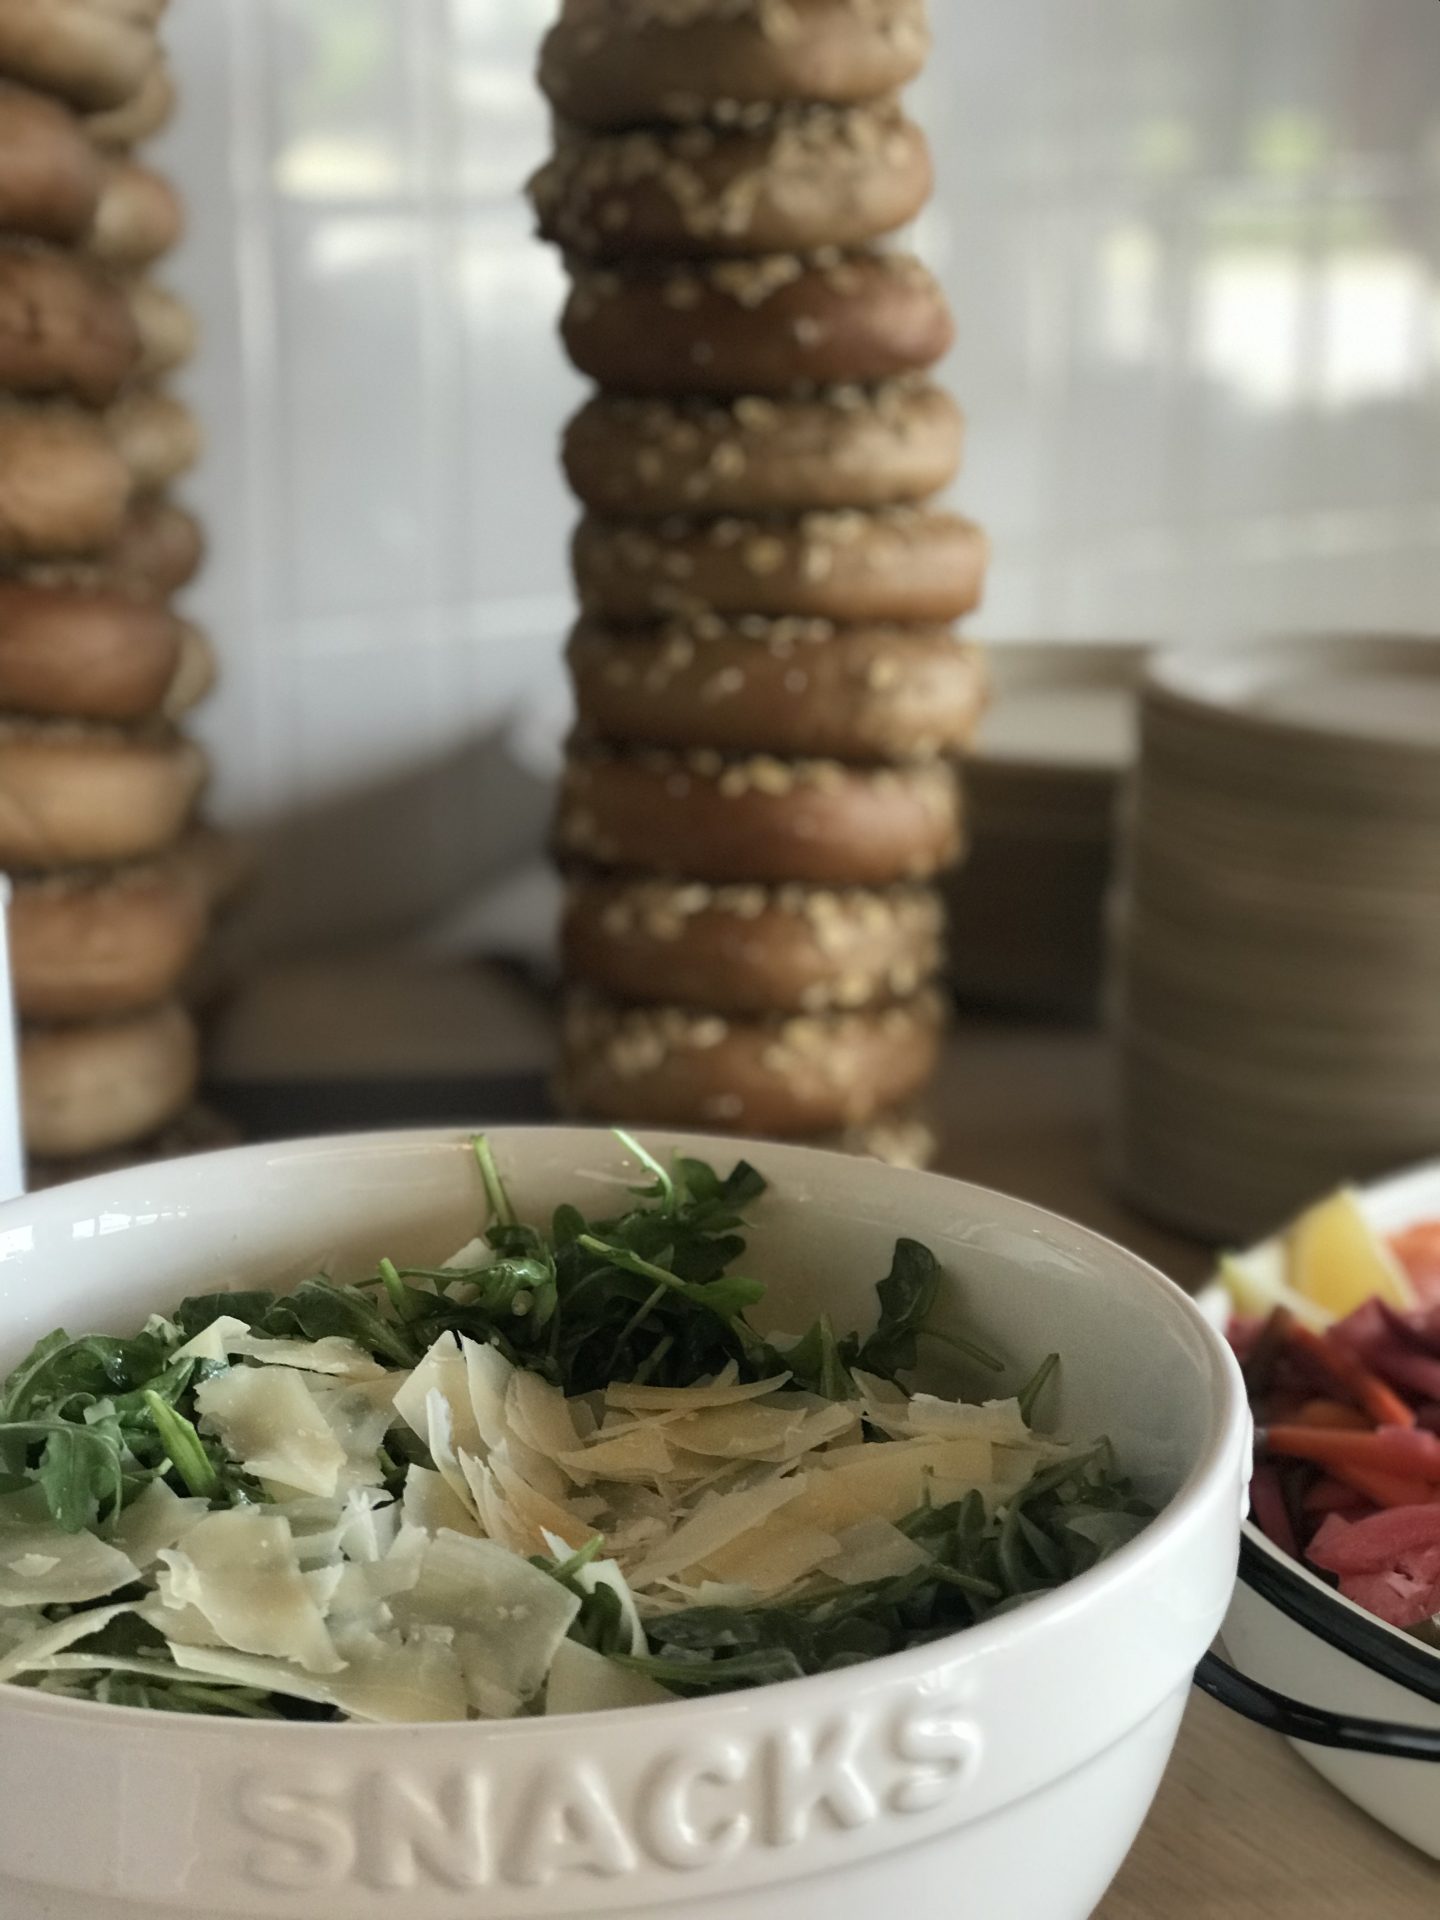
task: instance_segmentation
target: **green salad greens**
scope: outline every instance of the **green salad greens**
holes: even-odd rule
[[[899,1239],[870,1331],[837,1331],[825,1315],[799,1336],[759,1330],[765,1289],[743,1273],[745,1213],[766,1185],[744,1162],[725,1176],[691,1158],[664,1165],[621,1134],[647,1178],[613,1217],[591,1220],[567,1204],[543,1224],[518,1219],[488,1142],[474,1143],[489,1218],[484,1232],[439,1268],[380,1260],[368,1280],[343,1285],[320,1273],[289,1289],[194,1295],[128,1338],[53,1332],[11,1373],[0,1396],[0,1680],[104,1703],[260,1718],[417,1721],[592,1710],[795,1679],[917,1646],[999,1614],[1084,1572],[1135,1535],[1153,1514],[1099,1441],[1073,1445],[1034,1426],[1060,1360],[1052,1354],[1007,1394],[977,1402],[945,1399],[907,1384],[925,1358],[999,1380],[1004,1360],[934,1324],[944,1276],[928,1248]]]

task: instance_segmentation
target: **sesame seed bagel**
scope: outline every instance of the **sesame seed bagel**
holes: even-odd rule
[[[881,1115],[864,1125],[847,1128],[836,1134],[818,1137],[806,1143],[825,1149],[880,1161],[888,1165],[914,1170],[927,1170],[934,1165],[940,1146],[933,1128],[918,1112],[902,1110]]]
[[[23,395],[68,394],[94,406],[108,403],[138,366],[141,340],[124,293],[101,268],[88,261],[21,241],[0,242],[0,390]]]
[[[193,358],[198,342],[198,324],[193,310],[177,296],[152,280],[140,279],[127,282],[128,303],[140,345],[140,356],[135,372],[141,380],[153,379],[175,370]]]
[[[980,604],[989,554],[989,542],[980,527],[956,515],[894,506],[865,513],[851,510],[807,513],[796,519],[745,519],[728,515],[715,520],[611,521],[589,516],[578,526],[573,545],[574,572],[582,607],[590,614],[621,622],[703,614],[806,615],[841,621],[944,622],[960,617]]]
[[[765,254],[862,245],[905,224],[920,212],[933,186],[933,168],[924,134],[892,101],[857,108],[797,107],[779,111],[764,127],[727,129],[701,125],[665,132],[649,129],[604,137],[562,131],[554,155],[530,182],[541,235],[586,258]]]
[[[257,852],[252,841],[236,833],[218,828],[202,820],[192,825],[175,847],[173,857],[182,862],[205,902],[208,913],[213,917],[229,909],[251,884],[257,871]]]
[[[190,621],[177,620],[180,643],[175,672],[161,702],[160,713],[166,719],[179,720],[201,703],[212,691],[218,678],[218,663],[214,650],[206,633]]]
[[[0,560],[53,556],[72,557],[94,552],[118,537],[131,492],[131,475],[100,419],[90,414],[62,406],[0,406]]]
[[[27,715],[124,723],[196,704],[213,669],[206,642],[164,607],[116,592],[0,579],[0,710]]]
[[[658,121],[684,122],[737,115],[750,106],[802,101],[842,103],[871,99],[904,85],[920,70],[930,45],[923,0],[566,0],[560,19],[544,40],[540,62],[540,84],[562,118],[595,127],[620,127]]]
[[[565,977],[587,983],[618,1000],[671,1004],[739,1015],[860,1008],[907,997],[935,975],[942,958],[943,913],[936,895],[918,886],[881,890],[707,885],[574,874],[567,884],[561,941]]]
[[[184,222],[183,206],[177,191],[162,175],[129,159],[114,159],[108,165],[88,245],[93,255],[115,269],[128,271],[143,268],[173,249],[181,240]]]
[[[242,1136],[229,1120],[202,1105],[192,1104],[155,1132],[122,1148],[57,1161],[30,1157],[27,1166],[27,1189],[32,1192],[154,1161],[163,1161],[238,1145]]]
[[[590,509],[611,516],[671,515],[675,513],[760,514],[884,506],[923,498],[947,488],[959,469],[963,427],[960,409],[944,390],[917,375],[871,387],[838,387],[804,400],[747,396],[728,403],[597,395],[572,419],[565,435],[564,460],[571,487]]]
[[[87,4],[102,12],[152,26],[156,25],[168,9],[169,0],[87,0]]]
[[[40,88],[84,109],[112,109],[140,89],[159,52],[152,27],[111,7],[93,5],[90,0],[7,0],[0,8],[0,75]]]
[[[822,257],[787,254],[690,264],[665,271],[621,274],[608,269],[581,269],[562,318],[562,335],[573,363],[602,386],[633,395],[764,395],[838,384],[877,382],[930,367],[944,355],[953,340],[953,323],[944,294],[931,274],[912,255],[865,252]]]
[[[161,489],[190,469],[198,460],[202,447],[201,429],[194,413],[171,393],[152,387],[139,387],[121,396],[107,412],[104,423],[116,450],[128,469],[135,489],[143,492]]]
[[[111,1022],[29,1029],[21,1035],[20,1058],[23,1133],[29,1152],[44,1159],[64,1159],[109,1151],[155,1132],[181,1112],[193,1098],[199,1075],[198,1040],[192,1019],[179,1005],[169,1004],[151,1011]]]
[[[960,850],[960,799],[955,773],[946,763],[906,768],[858,769],[827,760],[784,761],[764,756],[730,760],[703,749],[681,755],[652,749],[625,755],[572,751],[562,783],[555,835],[560,855],[589,864],[713,882],[806,883],[824,886],[874,887],[927,878],[952,862]]]
[[[129,731],[64,723],[6,722],[0,729],[0,868],[39,869],[145,858],[159,852],[177,837],[187,821],[206,778],[207,762],[199,747],[163,728]]]
[[[116,537],[99,558],[104,569],[123,587],[165,598],[187,585],[199,571],[206,553],[203,529],[194,515],[164,497],[137,500],[125,517]]]
[[[85,128],[92,141],[103,150],[124,151],[153,138],[169,124],[176,107],[176,91],[172,72],[162,56],[151,68],[137,90],[115,107],[85,115]]]
[[[756,1135],[793,1137],[859,1126],[912,1097],[934,1073],[943,1021],[939,997],[928,992],[883,1010],[735,1020],[668,1007],[627,1008],[581,991],[568,1000],[563,1021],[561,1091],[568,1109],[599,1119],[684,1126],[714,1123]]]
[[[65,243],[81,240],[90,230],[98,202],[102,176],[98,157],[79,120],[60,103],[21,87],[0,83],[0,230]]]
[[[65,872],[25,880],[15,889],[10,910],[11,956],[17,1007],[22,1019],[55,1021],[102,1019],[152,1006],[174,995],[198,952],[209,925],[206,898],[188,861],[173,855],[153,863]]]
[[[971,738],[986,703],[983,655],[939,626],[843,625],[815,619],[710,618],[656,628],[614,628],[583,619],[571,635],[568,658],[580,719],[598,735],[613,742],[858,761],[921,760],[961,749]]]

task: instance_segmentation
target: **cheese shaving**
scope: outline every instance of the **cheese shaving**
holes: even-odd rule
[[[301,1573],[288,1521],[262,1510],[238,1508],[210,1514],[187,1534],[183,1549],[170,1549],[160,1554],[169,1571],[160,1578],[161,1601],[170,1607],[193,1607],[207,1620],[222,1643],[238,1652],[271,1656],[293,1662],[310,1673],[336,1672],[342,1664],[326,1629],[322,1612]]]
[[[122,1604],[74,1615],[59,1623],[42,1627],[0,1658],[0,1682],[7,1682],[26,1672],[46,1666],[55,1655],[83,1640],[94,1636],[115,1620],[133,1611],[132,1607]]]
[[[550,1667],[546,1690],[545,1709],[547,1715],[586,1713],[662,1703],[676,1697],[647,1677],[627,1670],[578,1642],[565,1640],[557,1648]]]
[[[347,1456],[303,1378],[286,1368],[241,1366],[202,1383],[195,1398],[205,1427],[218,1435],[249,1475],[278,1488],[322,1495],[335,1493]]]
[[[105,1597],[139,1580],[139,1569],[124,1552],[89,1533],[61,1534],[54,1527],[34,1525],[0,1527],[0,1607],[37,1607],[84,1604]]]

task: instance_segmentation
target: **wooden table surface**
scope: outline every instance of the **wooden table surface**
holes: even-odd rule
[[[1098,1913],[1098,1920],[1436,1920],[1440,1913],[1440,1867],[1388,1834],[1316,1776],[1283,1741],[1240,1720],[1198,1692],[1192,1699],[1172,1764],[1147,1825]],[[1211,1267],[1210,1251],[1143,1220],[1109,1193],[1104,1176],[1103,1135],[1105,1072],[1102,1046],[1093,1035],[1040,1027],[973,1022],[956,1035],[947,1060],[939,1097],[943,1170],[1045,1204],[1134,1248],[1185,1285],[1199,1282]]]

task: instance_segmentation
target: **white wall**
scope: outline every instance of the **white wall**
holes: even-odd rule
[[[230,819],[287,823],[272,857],[270,927],[291,941],[424,915],[540,842],[548,771],[565,712],[558,658],[568,613],[564,550],[571,513],[554,464],[556,433],[581,392],[552,336],[562,285],[557,262],[533,240],[517,187],[545,145],[545,116],[528,76],[549,0],[174,0],[170,31],[187,107],[162,156],[190,191],[194,234],[172,277],[203,310],[207,350],[187,384],[210,425],[211,457],[191,490],[212,528],[214,560],[194,600],[218,636],[228,676],[204,723],[218,760],[217,808]],[[918,102],[936,143],[942,186],[919,239],[953,291],[961,334],[948,374],[972,416],[962,502],[995,533],[997,563],[980,633],[1192,637],[1343,624],[1436,627],[1440,605],[1440,10],[1433,0],[932,0],[940,48]]]

